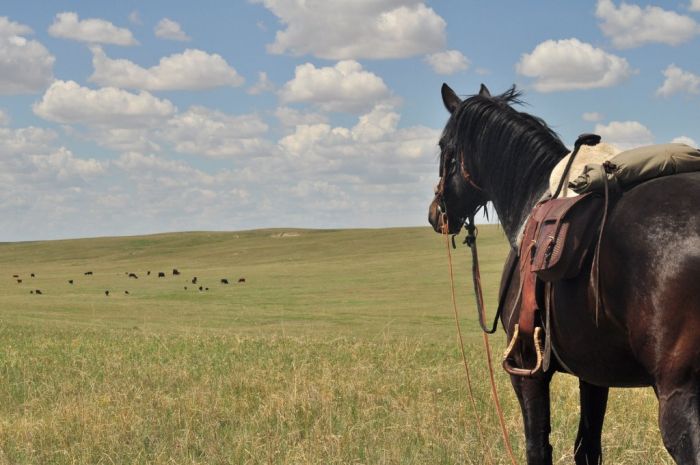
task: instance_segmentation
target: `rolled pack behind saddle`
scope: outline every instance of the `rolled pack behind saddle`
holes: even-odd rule
[[[557,198],[576,154],[582,145],[596,145],[601,137],[594,134],[583,134],[577,139],[574,149],[558,187],[549,199],[539,202],[533,209],[525,225],[519,252],[519,262],[521,302],[519,320],[503,360],[503,367],[511,374],[530,377],[542,368],[548,369],[549,350],[543,351],[539,335],[542,329],[535,327],[537,310],[541,310],[539,317],[545,324],[545,348],[550,349],[547,303],[549,299],[544,297],[546,293],[551,291],[551,285],[561,280],[579,276],[588,255],[595,254],[591,271],[591,283],[596,296],[598,283],[597,258],[609,206],[625,191],[640,183],[659,177],[685,172],[700,171],[700,151],[684,144],[665,144],[642,147],[622,152],[603,164],[590,164],[585,166],[581,175],[567,185],[580,196],[566,198]],[[519,335],[527,336],[522,341],[532,340],[537,358],[534,369],[516,368],[511,357]]]

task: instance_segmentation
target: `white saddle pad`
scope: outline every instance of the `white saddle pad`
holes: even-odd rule
[[[579,195],[568,189],[568,184],[569,180],[577,178],[581,173],[586,164],[601,164],[621,152],[616,146],[605,143],[600,143],[595,146],[582,145],[569,172],[569,176],[565,179],[559,198],[571,197]],[[550,175],[550,193],[553,194],[556,190],[571,155],[571,151],[554,167]]]

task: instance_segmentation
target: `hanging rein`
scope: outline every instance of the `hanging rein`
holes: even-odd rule
[[[469,247],[472,253],[472,271],[479,323],[483,331],[482,333],[489,373],[491,392],[497,412],[501,431],[509,458],[513,465],[517,465],[510,441],[502,409],[496,387],[490,346],[487,334],[493,334],[496,330],[507,292],[503,292],[499,298],[499,305],[491,328],[486,328],[484,302],[479,268],[476,242],[478,231],[474,223],[474,217],[472,213],[466,220],[460,218],[460,229],[463,224],[467,234],[463,243]],[[447,250],[452,291],[452,299],[461,352],[467,380],[467,384],[481,442],[487,452],[488,462],[492,463],[490,451],[487,447],[475,403],[469,370],[466,358],[459,320],[454,291],[454,281],[450,248],[448,242]],[[440,180],[435,192],[440,213],[443,232],[447,241],[449,233],[449,225],[446,206],[444,199],[444,185],[447,173],[446,167],[442,165]],[[465,181],[480,191],[483,191],[473,180],[471,176],[464,166],[463,157],[460,157],[460,173]],[[517,262],[515,260],[507,273],[505,290],[509,287]],[[452,247],[456,249],[455,238],[458,233],[452,234]]]

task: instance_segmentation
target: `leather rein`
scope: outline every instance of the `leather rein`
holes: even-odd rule
[[[509,286],[517,264],[517,260],[513,261],[507,275],[506,287],[499,297],[499,305],[491,328],[486,328],[484,302],[478,260],[476,241],[478,230],[474,223],[474,215],[473,213],[465,220],[460,218],[460,230],[463,225],[467,233],[463,243],[469,246],[472,253],[472,271],[479,323],[483,331],[482,335],[484,344],[489,372],[491,391],[498,417],[502,435],[508,456],[512,465],[517,465],[510,441],[502,409],[496,387],[490,346],[487,334],[492,334],[496,331]],[[481,441],[485,447],[485,440],[472,392],[471,380],[462,338],[454,292],[454,279],[452,271],[452,263],[449,244],[447,250],[452,290],[452,299],[462,356],[467,379],[467,383]],[[444,168],[436,191],[436,195],[442,219],[442,227],[446,240],[449,233],[449,225],[444,194],[445,170]],[[462,156],[460,162],[460,172],[464,180],[480,191],[483,191],[473,180],[464,165]],[[488,463],[492,463],[489,449],[484,447],[487,452]],[[452,247],[456,248],[454,238],[459,232],[452,234]]]
[[[478,259],[477,242],[478,229],[474,223],[474,212],[467,217],[459,219],[463,226],[467,234],[463,242],[469,247],[472,257],[472,279],[474,288],[478,318],[483,333],[492,334],[497,330],[498,321],[502,313],[507,294],[514,272],[517,267],[517,260],[513,262],[509,268],[506,277],[505,286],[500,288],[504,290],[499,297],[498,305],[491,327],[486,327],[486,313],[481,282],[479,263]],[[441,176],[435,194],[438,201],[438,207],[442,216],[443,225],[447,225],[447,209],[444,197],[445,180],[448,174],[447,166],[443,163]],[[463,180],[479,191],[483,192],[482,188],[478,186],[464,164],[464,156],[460,153],[459,162],[459,170]],[[452,247],[456,249],[455,237],[459,232],[452,234]],[[453,158],[452,163],[457,162]]]

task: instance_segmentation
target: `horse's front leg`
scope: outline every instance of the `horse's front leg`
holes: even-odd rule
[[[601,444],[601,435],[606,408],[609,388],[596,386],[589,384],[582,380],[579,380],[580,396],[580,418],[578,432],[575,444],[575,451],[574,456],[576,465],[597,465],[602,463]]]
[[[549,389],[551,374],[541,374],[532,378],[511,376],[511,381],[520,404],[523,417],[525,432],[527,460],[527,465],[552,465],[552,448],[549,442],[550,426],[550,404]]]

